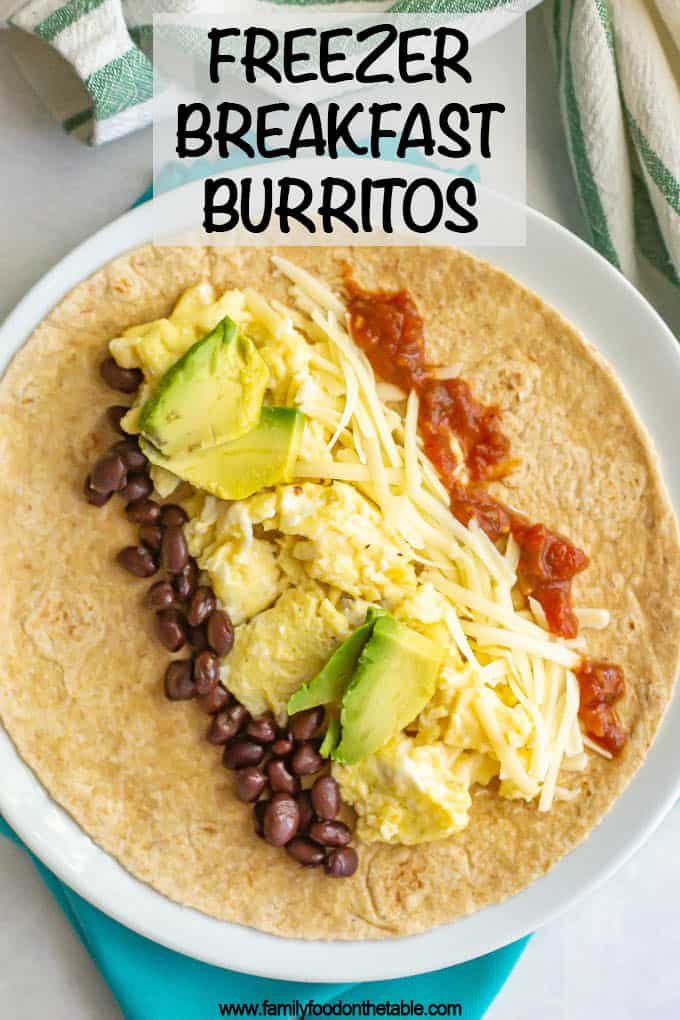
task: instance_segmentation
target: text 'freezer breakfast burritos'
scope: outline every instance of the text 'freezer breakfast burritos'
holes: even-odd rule
[[[0,692],[2,719],[26,761],[92,837],[131,871],[174,899],[219,917],[287,936],[356,939],[422,931],[515,893],[585,838],[642,762],[672,691],[679,646],[677,528],[644,433],[607,367],[564,321],[510,278],[461,252],[441,249],[208,250],[146,248],[118,260],[74,291],[37,330],[1,382],[4,606],[8,627]],[[107,409],[106,385],[120,394]]]

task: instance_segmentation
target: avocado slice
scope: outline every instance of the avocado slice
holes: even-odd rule
[[[242,334],[234,321],[226,316],[210,334],[198,341],[164,374],[152,395],[143,406],[139,418],[139,428],[143,436],[166,456],[170,457],[214,446],[239,438],[257,425],[268,376],[267,366],[251,340]]]
[[[325,736],[319,749],[319,754],[325,758],[329,758],[334,749],[336,748],[340,740],[340,721],[337,716],[331,718],[328,724]]]
[[[372,632],[375,621],[384,612],[380,608],[370,606],[367,611],[365,623],[358,628],[343,642],[337,648],[319,674],[295,691],[288,701],[287,710],[289,715],[321,705],[339,703],[351,679],[362,651]]]
[[[372,633],[361,652],[352,680],[343,697],[341,715],[342,739],[332,756],[334,760],[346,764],[354,764],[383,746],[396,734],[413,721],[434,693],[438,673],[446,650],[429,639],[386,614],[375,621]]]
[[[174,457],[166,457],[144,438],[140,439],[140,446],[147,458],[155,465],[162,467],[195,486],[225,500],[244,499],[265,487],[289,481],[293,474],[304,430],[305,416],[295,408],[262,406],[257,426],[239,438],[213,447]]]

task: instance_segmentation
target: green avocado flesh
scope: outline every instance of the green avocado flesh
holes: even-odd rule
[[[334,760],[346,764],[354,764],[385,745],[391,738],[413,721],[434,694],[437,675],[446,650],[387,614],[375,620],[372,633],[361,652],[351,681],[342,700],[341,722],[342,738],[332,755]]]
[[[329,758],[339,742],[340,738],[340,721],[338,717],[334,717],[329,720],[325,736],[319,749],[319,754],[325,758]]]
[[[318,675],[296,691],[288,701],[287,710],[289,715],[321,705],[339,703],[354,672],[361,653],[373,630],[375,620],[384,612],[376,607],[369,607],[366,616],[366,622],[351,634],[335,651]]]
[[[166,457],[144,438],[140,440],[140,447],[152,464],[162,467],[198,488],[225,500],[238,500],[243,499],[268,486],[290,481],[293,475],[304,430],[305,416],[295,408],[262,406],[257,426],[239,438],[213,447],[174,457]]]
[[[250,339],[241,334],[238,326],[227,316],[210,334],[195,343],[164,375],[153,394],[144,405],[140,414],[139,427],[142,435],[167,457],[182,455],[237,439],[257,426],[268,376],[267,366]]]

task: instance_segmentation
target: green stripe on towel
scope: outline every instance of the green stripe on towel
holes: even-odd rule
[[[515,3],[515,0],[398,0],[390,9],[391,13],[416,13],[449,14],[459,15],[483,13],[509,6]]]
[[[574,4],[572,0],[566,42],[564,49],[566,113],[573,157],[580,193],[591,229],[593,244],[616,268],[621,269],[620,259],[611,239],[607,219],[590,163],[584,137],[576,93],[570,49],[574,9]]]
[[[33,30],[35,34],[49,43],[63,31],[81,18],[102,6],[108,0],[69,0],[71,1],[54,11],[47,17],[37,24]]]
[[[100,121],[111,117],[152,98],[153,90],[153,72],[150,62],[137,48],[131,48],[127,52],[100,68],[87,79],[86,85],[93,98],[96,119]]]
[[[635,233],[637,246],[642,255],[663,275],[673,284],[680,285],[680,279],[670,257],[658,224],[655,212],[650,200],[645,181],[637,174],[633,174],[633,194]]]
[[[659,190],[676,214],[680,215],[680,182],[666,166],[656,152],[652,149],[635,119],[624,102],[624,111],[633,142],[647,171]],[[676,132],[679,125],[675,125]],[[673,130],[670,124],[669,129]]]

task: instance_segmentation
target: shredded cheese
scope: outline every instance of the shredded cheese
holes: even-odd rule
[[[610,614],[608,610],[599,608],[575,608],[574,611],[581,628],[599,630],[605,629],[609,625],[610,619]]]
[[[379,381],[376,384],[376,392],[381,400],[386,403],[398,403],[406,399],[406,394],[398,387],[391,383]]]
[[[400,466],[400,457],[385,418],[385,410],[378,397],[375,387],[375,380],[371,367],[359,358],[359,352],[355,349],[350,337],[338,324],[334,317],[329,314],[324,318],[316,309],[312,314],[312,319],[345,357],[356,375],[362,399],[366,406],[387,456],[389,463],[394,467]]]
[[[413,500],[421,487],[421,472],[418,460],[417,437],[417,430],[419,399],[416,391],[412,390],[409,394],[406,407],[406,413],[403,432],[404,436],[404,457],[406,492]]]
[[[494,695],[486,687],[482,687],[478,692],[477,698],[474,703],[474,710],[489,739],[501,765],[501,778],[510,779],[527,799],[533,799],[537,792],[537,783],[529,775],[517,751],[507,740],[499,723],[493,700]]]
[[[515,576],[519,562],[521,551],[520,547],[512,533],[510,533],[506,544],[505,557],[509,570]]]
[[[277,255],[273,263],[290,283],[291,305],[265,298],[254,290],[229,292],[231,305],[239,310],[239,320],[259,338],[271,336],[290,357],[290,366],[278,346],[267,341],[271,370],[282,386],[277,392],[304,411],[308,419],[302,453],[295,467],[293,481],[352,484],[379,509],[386,538],[416,579],[419,591],[428,586],[436,606],[445,605],[435,624],[450,637],[450,654],[441,676],[461,690],[449,723],[457,738],[473,741],[458,748],[492,756],[500,774],[502,795],[537,799],[539,810],[548,811],[556,798],[568,801],[579,792],[559,784],[560,770],[581,771],[587,764],[586,748],[609,758],[610,753],[582,734],[578,720],[579,690],[574,672],[586,647],[584,637],[564,642],[550,633],[542,605],[530,596],[527,610],[518,611],[512,602],[521,550],[512,534],[501,551],[473,521],[466,527],[451,514],[448,492],[427,456],[418,429],[419,402],[417,393],[377,380],[366,354],[356,346],[349,332],[347,310],[341,298],[304,269]],[[609,624],[609,612],[596,608],[575,609],[582,629],[602,629]],[[122,358],[136,357],[144,339],[141,333],[133,339],[118,338],[112,351]],[[458,462],[453,474],[464,484],[468,477],[461,445],[451,442]],[[438,366],[433,375],[442,380],[458,377],[461,365]],[[197,291],[195,300],[205,309],[213,308],[213,293]]]
[[[342,364],[342,369],[346,387],[346,396],[345,405],[340,420],[327,448],[331,452],[343,431],[347,428],[354,413],[357,403],[359,393],[357,380],[355,375],[344,360]]]
[[[327,459],[307,462],[299,459],[295,467],[295,479],[308,479],[337,480],[356,483],[370,484],[373,480],[370,467],[365,464],[340,461]],[[391,475],[387,474],[388,469],[384,469],[386,479],[396,481],[399,473],[392,469]]]
[[[550,763],[539,798],[538,809],[543,812],[549,810],[552,805],[558,775],[574,716],[578,709],[579,697],[577,680],[571,672],[566,673],[566,687],[560,696],[559,705],[560,723],[550,753]]]
[[[431,375],[438,380],[444,381],[458,377],[461,372],[461,364],[454,364],[447,366],[440,366],[433,369]]]
[[[549,631],[549,624],[545,612],[541,603],[532,596],[528,596],[528,604],[532,615],[537,625],[545,631]]]
[[[276,267],[314,301],[321,306],[333,311],[336,315],[344,316],[346,310],[344,304],[332,292],[315,277],[294,263],[280,256],[272,256],[272,260]]]
[[[509,629],[533,638],[537,641],[543,641],[547,638],[545,632],[539,627],[525,619],[517,612],[497,603],[439,575],[433,573],[427,575],[427,579],[431,581],[436,588],[449,597],[454,604],[464,606],[487,618],[503,625]]]
[[[481,645],[498,645],[527,652],[531,654],[537,655],[546,660],[572,669],[579,665],[581,658],[562,644],[545,640],[538,640],[527,635],[506,629],[466,621],[462,621],[461,625],[464,631],[468,636],[475,637]]]
[[[612,754],[607,750],[585,734],[582,736],[583,741],[583,745],[589,749],[599,754],[606,759],[612,759]]]

